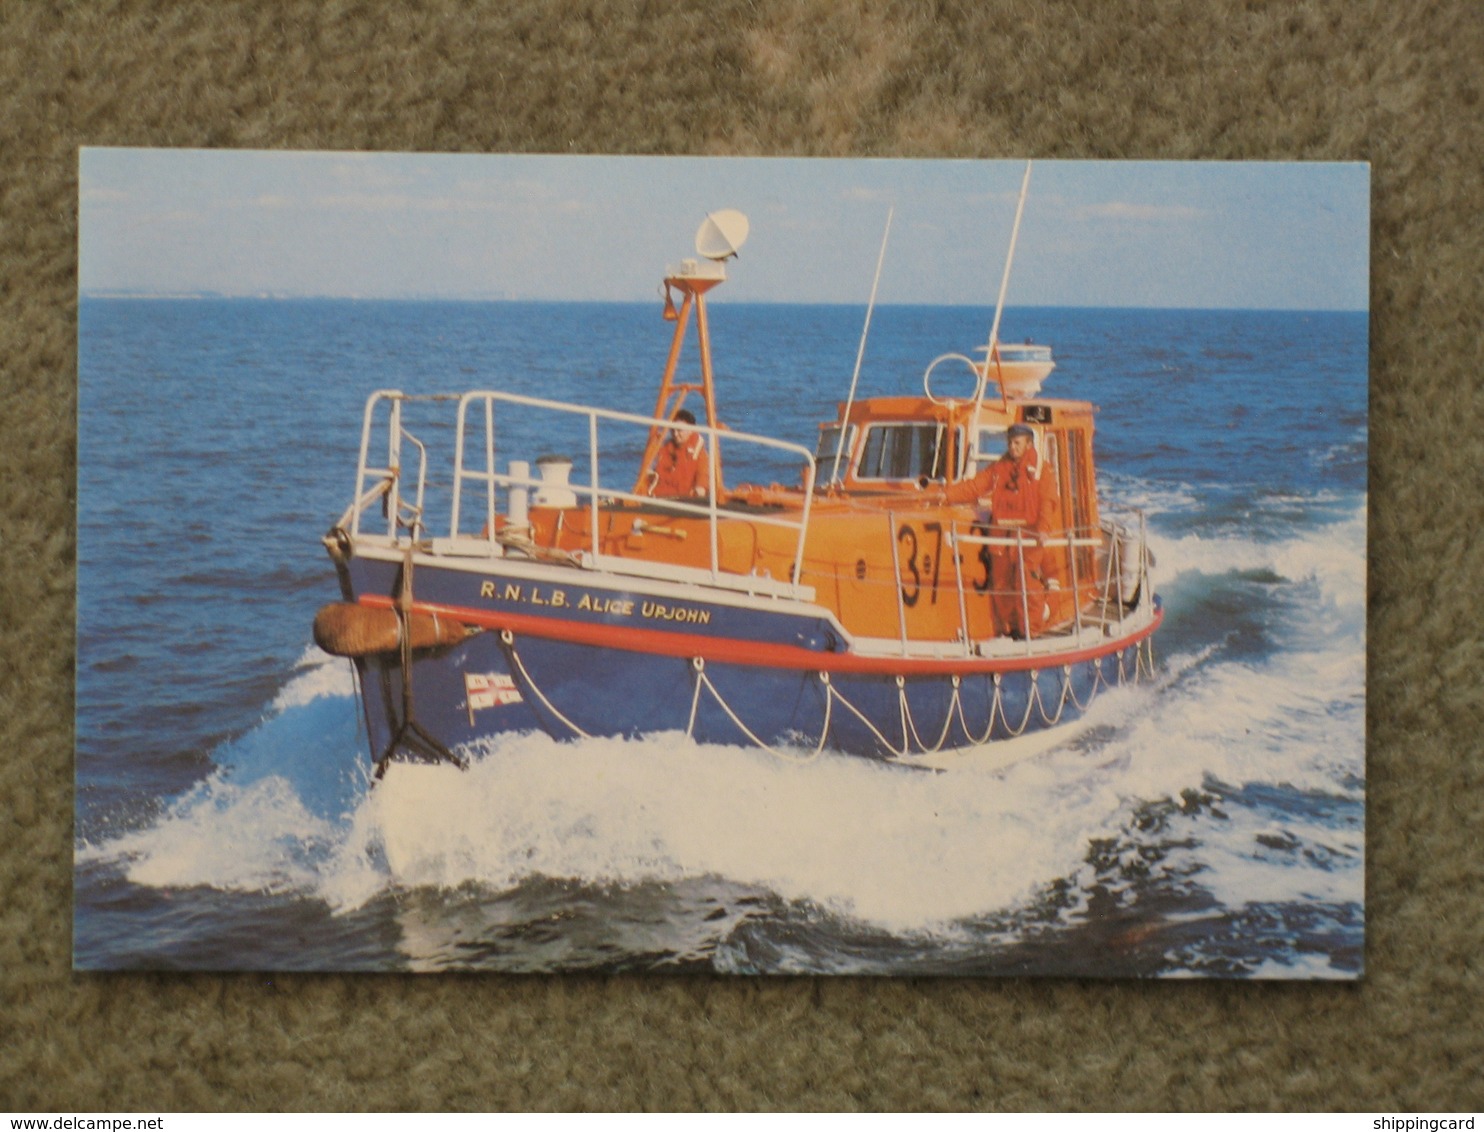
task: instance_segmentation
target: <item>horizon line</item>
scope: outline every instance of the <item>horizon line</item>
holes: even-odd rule
[[[303,302],[464,304],[494,305],[513,304],[647,306],[656,303],[653,298],[631,299],[590,298],[582,299],[527,296],[410,294],[389,296],[257,292],[253,293],[231,293],[212,291],[140,291],[104,288],[78,291],[79,301],[160,301]],[[1200,311],[1370,314],[1370,307],[1263,307],[1228,305],[1204,306],[1154,304],[1006,303],[1006,309]],[[858,301],[822,301],[775,299],[716,299],[717,305],[756,306],[805,306],[862,309],[868,304]],[[877,307],[910,308],[985,309],[987,304],[976,302],[877,302]]]

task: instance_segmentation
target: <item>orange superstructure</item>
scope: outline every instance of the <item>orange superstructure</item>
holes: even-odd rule
[[[610,503],[599,508],[531,509],[534,546],[559,554],[595,551],[606,558],[807,585],[853,637],[897,641],[906,651],[977,650],[984,642],[1008,635],[1053,635],[1106,612],[1110,548],[1099,516],[1093,457],[1094,407],[1085,402],[997,394],[989,398],[945,399],[926,395],[879,397],[839,406],[837,418],[821,424],[814,471],[805,484],[740,485],[717,490],[714,541],[711,515],[662,501]],[[670,419],[690,393],[700,394],[710,431],[719,428],[704,295],[718,280],[673,273],[664,282],[683,296],[678,312],[667,302],[666,315],[676,324],[654,418]],[[989,499],[949,502],[949,487],[966,483],[1005,452],[1007,431],[1016,424],[1030,429],[1042,508],[1035,526],[999,526]],[[698,380],[687,382],[676,377],[682,342],[694,316],[701,364]],[[652,427],[636,481],[642,494],[664,440],[664,430]],[[998,617],[991,588],[1001,576],[1018,578],[1014,594],[1000,593]],[[721,457],[709,446],[714,483],[722,484]],[[1024,569],[995,571],[996,556]],[[1018,601],[1025,616],[1006,616]]]
[[[896,398],[858,404],[848,424],[857,426],[842,483],[815,491],[804,547],[802,576],[794,579],[795,536],[791,528],[758,519],[803,510],[803,486],[741,485],[718,498],[718,569],[726,574],[796,580],[815,587],[818,599],[854,635],[929,643],[981,640],[997,636],[988,601],[991,547],[986,543],[992,515],[982,506],[946,503],[946,486],[972,478],[980,463],[1000,455],[992,446],[1010,424],[997,407],[935,406],[923,398]],[[1039,556],[1045,617],[1031,619],[1052,634],[1073,621],[1077,604],[1095,603],[1102,578],[1100,547],[1084,545],[1100,527],[1092,460],[1093,414],[1088,404],[1038,401],[1028,407],[1048,421],[1034,426],[1042,482],[1043,518],[1038,530],[1025,530],[1021,540]],[[606,556],[706,570],[712,566],[708,516],[657,502],[600,509],[597,545]],[[594,544],[589,511],[533,508],[531,516],[536,545],[576,553]],[[895,444],[908,463],[863,469],[861,460]],[[918,437],[937,437],[947,454],[940,456]]]

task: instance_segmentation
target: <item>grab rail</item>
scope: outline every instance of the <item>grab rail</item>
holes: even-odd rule
[[[959,606],[960,632],[966,652],[972,651],[966,593],[957,548],[965,545],[1015,550],[1019,560],[1016,574],[1019,579],[1018,593],[1023,624],[1030,623],[1030,594],[1023,553],[1030,544],[1043,549],[1071,549],[1067,557],[1071,572],[1072,630],[1080,637],[1085,627],[1077,548],[1100,550],[1105,558],[1101,581],[1094,579],[1096,600],[1103,616],[1099,623],[1105,624],[1109,607],[1119,608],[1119,620],[1133,608],[1144,608],[1144,598],[1149,592],[1149,559],[1145,518],[1140,510],[1136,534],[1118,520],[1103,519],[1096,535],[1079,534],[1075,529],[1053,535],[1018,532],[1012,535],[965,533],[956,523],[949,533]],[[1138,557],[1132,586],[1125,580],[1124,540],[1131,542]],[[905,654],[909,646],[905,612],[898,592],[899,639]],[[1132,606],[1124,591],[1130,589],[1140,597]],[[893,564],[900,575],[893,541]],[[1027,651],[1032,651],[1029,636],[1025,642]]]
[[[807,600],[815,593],[803,564],[817,472],[810,450],[787,441],[698,425],[693,430],[707,439],[712,483],[720,483],[720,445],[746,445],[796,457],[805,478],[798,511],[747,511],[746,522],[788,529],[793,532],[791,569],[787,579],[722,570],[719,529],[722,519],[734,517],[715,491],[706,499],[662,499],[602,485],[599,424],[612,423],[643,430],[671,427],[667,420],[498,391],[411,396],[391,389],[372,393],[365,406],[354,500],[338,524],[355,537],[362,536],[362,517],[382,497],[388,536],[395,545],[418,544],[427,536],[428,446],[405,426],[403,406],[412,402],[454,402],[452,482],[440,484],[440,493],[452,487],[447,552],[496,558],[510,551],[497,530],[499,492],[548,486],[541,477],[498,472],[496,427],[502,423],[498,405],[564,414],[585,423],[588,481],[564,484],[589,514],[586,548],[575,552],[572,562],[622,572],[663,573],[677,580],[709,581],[731,588]],[[1150,561],[1144,515],[1138,511],[1136,527],[1107,517],[1096,527],[1056,532],[1035,540],[1046,549],[1063,549],[1071,592],[1070,627],[1080,636],[1089,624],[1105,626],[1147,606]],[[707,566],[674,566],[602,553],[601,506],[617,503],[658,504],[671,512],[706,519],[709,538]],[[983,526],[954,524],[946,532],[953,547],[1024,548],[1028,534],[992,534]],[[966,652],[972,652],[966,580],[955,552],[951,584],[957,590],[960,630]],[[480,535],[460,533],[468,485],[484,490]],[[899,586],[895,595],[898,644],[906,655],[918,642],[910,635]],[[389,413],[379,421],[387,430],[386,463],[372,463],[372,437],[384,402]],[[895,512],[886,513],[894,574],[900,577]],[[1023,562],[1019,571],[1022,622],[1030,622],[1029,593]],[[404,444],[418,449],[416,483],[403,465]],[[483,468],[469,467],[471,448],[481,453]],[[1083,600],[1083,586],[1090,586],[1091,604]],[[447,417],[433,431],[448,430]]]
[[[636,563],[601,553],[599,505],[620,502],[643,504],[662,503],[668,510],[708,520],[710,580],[725,583],[733,576],[721,570],[719,524],[728,515],[716,490],[706,500],[657,499],[602,483],[598,424],[609,423],[646,431],[673,427],[669,420],[499,391],[474,391],[461,394],[409,395],[396,390],[379,390],[368,398],[364,413],[355,498],[348,516],[350,534],[359,536],[361,513],[378,494],[386,493],[390,534],[395,540],[405,528],[415,542],[425,534],[426,446],[403,426],[402,405],[412,402],[455,401],[453,473],[448,538],[478,547],[482,542],[492,558],[502,553],[495,533],[499,493],[514,488],[538,489],[544,485],[542,478],[497,471],[497,405],[561,414],[585,422],[589,481],[564,485],[585,504],[590,520],[588,554],[592,563],[616,569],[636,569]],[[804,552],[814,492],[815,471],[812,452],[800,444],[700,424],[691,429],[706,438],[712,483],[719,484],[719,444],[746,446],[794,456],[804,473],[801,510],[787,514],[748,513],[748,522],[791,529],[794,533],[791,576],[780,586],[763,585],[760,579],[749,579],[747,586],[802,595],[811,588],[802,584]],[[461,534],[467,484],[483,489],[483,531],[478,540]],[[387,461],[384,466],[372,464],[370,450],[381,404],[389,405]],[[408,503],[402,459],[403,442],[419,448],[415,503]],[[482,428],[482,468],[469,467],[471,432]],[[482,420],[471,417],[471,408],[483,407]]]
[[[377,497],[385,495],[388,520],[394,533],[399,528],[405,528],[416,542],[425,531],[425,492],[427,480],[428,455],[426,445],[402,425],[402,403],[411,400],[447,400],[447,397],[409,397],[396,390],[378,390],[368,397],[364,410],[354,502],[338,523],[353,535],[360,535],[360,519],[367,505]],[[377,405],[383,401],[390,402],[386,466],[370,464],[370,446]],[[418,469],[414,501],[409,504],[404,496],[401,449],[404,439],[418,449]],[[367,479],[375,479],[375,484],[368,489]]]
[[[492,500],[499,487],[516,483],[528,487],[529,481],[496,472],[494,462],[494,404],[501,403],[586,418],[589,446],[589,484],[574,483],[567,486],[577,496],[586,496],[590,513],[591,556],[594,563],[617,564],[600,552],[598,511],[599,501],[652,503],[654,498],[602,485],[599,478],[598,422],[603,421],[664,430],[674,423],[664,419],[497,391],[477,391],[463,394],[459,399],[456,432],[456,464],[451,533],[458,532],[462,482],[467,479],[484,484],[487,499]],[[699,425],[691,429],[707,438],[712,484],[720,483],[718,447],[722,437],[730,444],[751,445],[797,456],[805,471],[803,506],[798,519],[753,514],[749,520],[796,530],[794,562],[789,582],[792,589],[798,590],[815,476],[811,451],[788,441]],[[704,506],[678,499],[664,499],[666,508],[708,518],[710,571],[713,582],[721,578],[718,525],[721,515],[717,490],[711,492]],[[486,470],[468,470],[462,462],[468,407],[478,401],[486,406]]]

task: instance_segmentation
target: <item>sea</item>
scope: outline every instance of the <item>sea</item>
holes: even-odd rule
[[[649,414],[670,338],[658,304],[85,298],[80,303],[74,963],[78,969],[445,971],[1357,979],[1364,969],[1367,316],[1362,312],[1009,308],[1001,336],[1053,344],[1057,364],[1044,393],[1096,402],[1101,504],[1147,522],[1166,622],[1155,638],[1156,679],[1103,695],[1079,726],[1006,766],[970,751],[941,773],[828,754],[806,761],[743,746],[697,745],[676,734],[566,742],[528,733],[481,746],[468,769],[398,764],[373,788],[352,669],[312,645],[312,617],[340,592],[321,538],[352,501],[363,404],[379,388],[426,394],[496,389]],[[812,445],[852,383],[865,308],[717,301],[709,312],[722,418],[731,428]],[[859,395],[920,392],[929,361],[986,340],[992,311],[883,305],[874,312],[859,375]],[[971,389],[949,366],[933,372],[939,396]],[[535,435],[513,458],[535,459],[563,439]]]

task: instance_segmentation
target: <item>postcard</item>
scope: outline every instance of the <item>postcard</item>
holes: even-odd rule
[[[1363,970],[1369,168],[1359,164],[673,158],[85,149],[80,156],[78,612],[74,966],[78,968],[1167,977],[1355,980]]]

